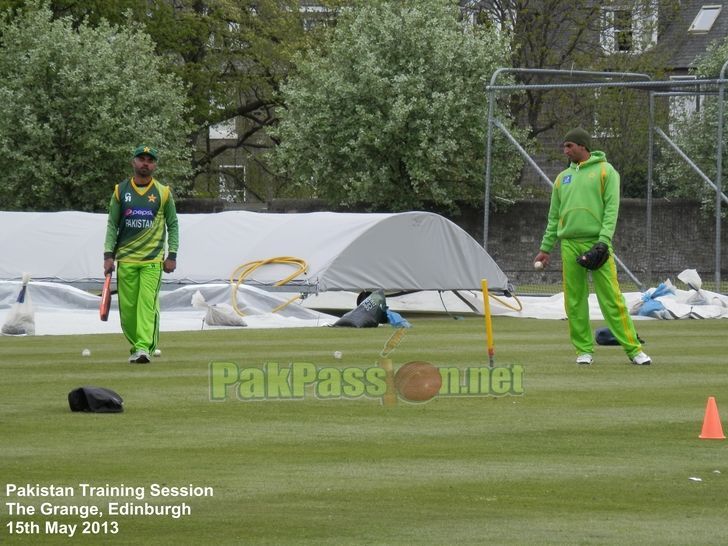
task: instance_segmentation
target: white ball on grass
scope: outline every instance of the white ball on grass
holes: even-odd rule
[[[91,356],[91,352],[88,348],[84,348],[81,353],[83,357],[87,357]]]

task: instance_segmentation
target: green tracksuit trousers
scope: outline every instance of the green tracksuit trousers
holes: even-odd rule
[[[589,271],[575,262],[577,257],[591,248],[596,241],[582,242],[571,240],[561,240],[561,247],[563,270],[563,282],[565,309],[568,319],[571,342],[578,354],[593,354],[594,339],[590,324],[588,299],[589,295],[588,275]],[[608,261],[600,268],[591,272],[592,281],[601,311],[609,328],[630,359],[642,350],[635,328],[619,286],[614,258],[610,255]]]
[[[158,262],[148,263],[131,263],[119,262],[117,266],[117,283],[120,318],[123,333],[131,345],[130,354],[141,349],[151,354],[155,350],[159,337],[159,294],[162,276],[162,263]]]

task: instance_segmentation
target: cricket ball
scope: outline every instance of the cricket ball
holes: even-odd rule
[[[405,364],[397,370],[394,380],[396,389],[403,398],[409,401],[416,402],[421,402],[429,400],[437,395],[442,385],[442,379],[439,370],[433,365],[427,362],[421,361],[415,361]]]
[[[539,261],[535,261],[533,265],[535,270],[539,271],[544,269],[544,265],[543,262]]]
[[[83,349],[81,354],[82,354],[83,357],[87,357],[91,356],[91,352],[88,348],[84,348],[86,349]]]

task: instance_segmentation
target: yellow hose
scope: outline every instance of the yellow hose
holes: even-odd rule
[[[263,266],[273,264],[279,264],[290,265],[296,268],[292,274],[275,283],[274,286],[282,286],[302,274],[306,273],[308,266],[305,260],[293,257],[284,256],[248,262],[237,267],[232,273],[230,277],[230,281],[232,288],[232,305],[237,314],[241,316],[246,316],[238,307],[237,298],[238,288],[254,271]],[[272,310],[273,314],[274,313],[284,308],[302,296],[297,295]]]
[[[522,303],[514,293],[512,296],[517,303],[519,307],[514,307],[505,301],[492,294],[489,293],[489,297],[496,301],[505,307],[518,312],[523,309]]]

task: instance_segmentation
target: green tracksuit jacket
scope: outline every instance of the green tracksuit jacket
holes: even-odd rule
[[[610,246],[615,229],[618,215],[620,196],[620,176],[611,164],[607,162],[604,152],[594,150],[588,160],[580,164],[572,164],[557,176],[552,193],[547,226],[541,245],[541,250],[550,253],[557,239],[568,239],[593,242],[600,241]]]

